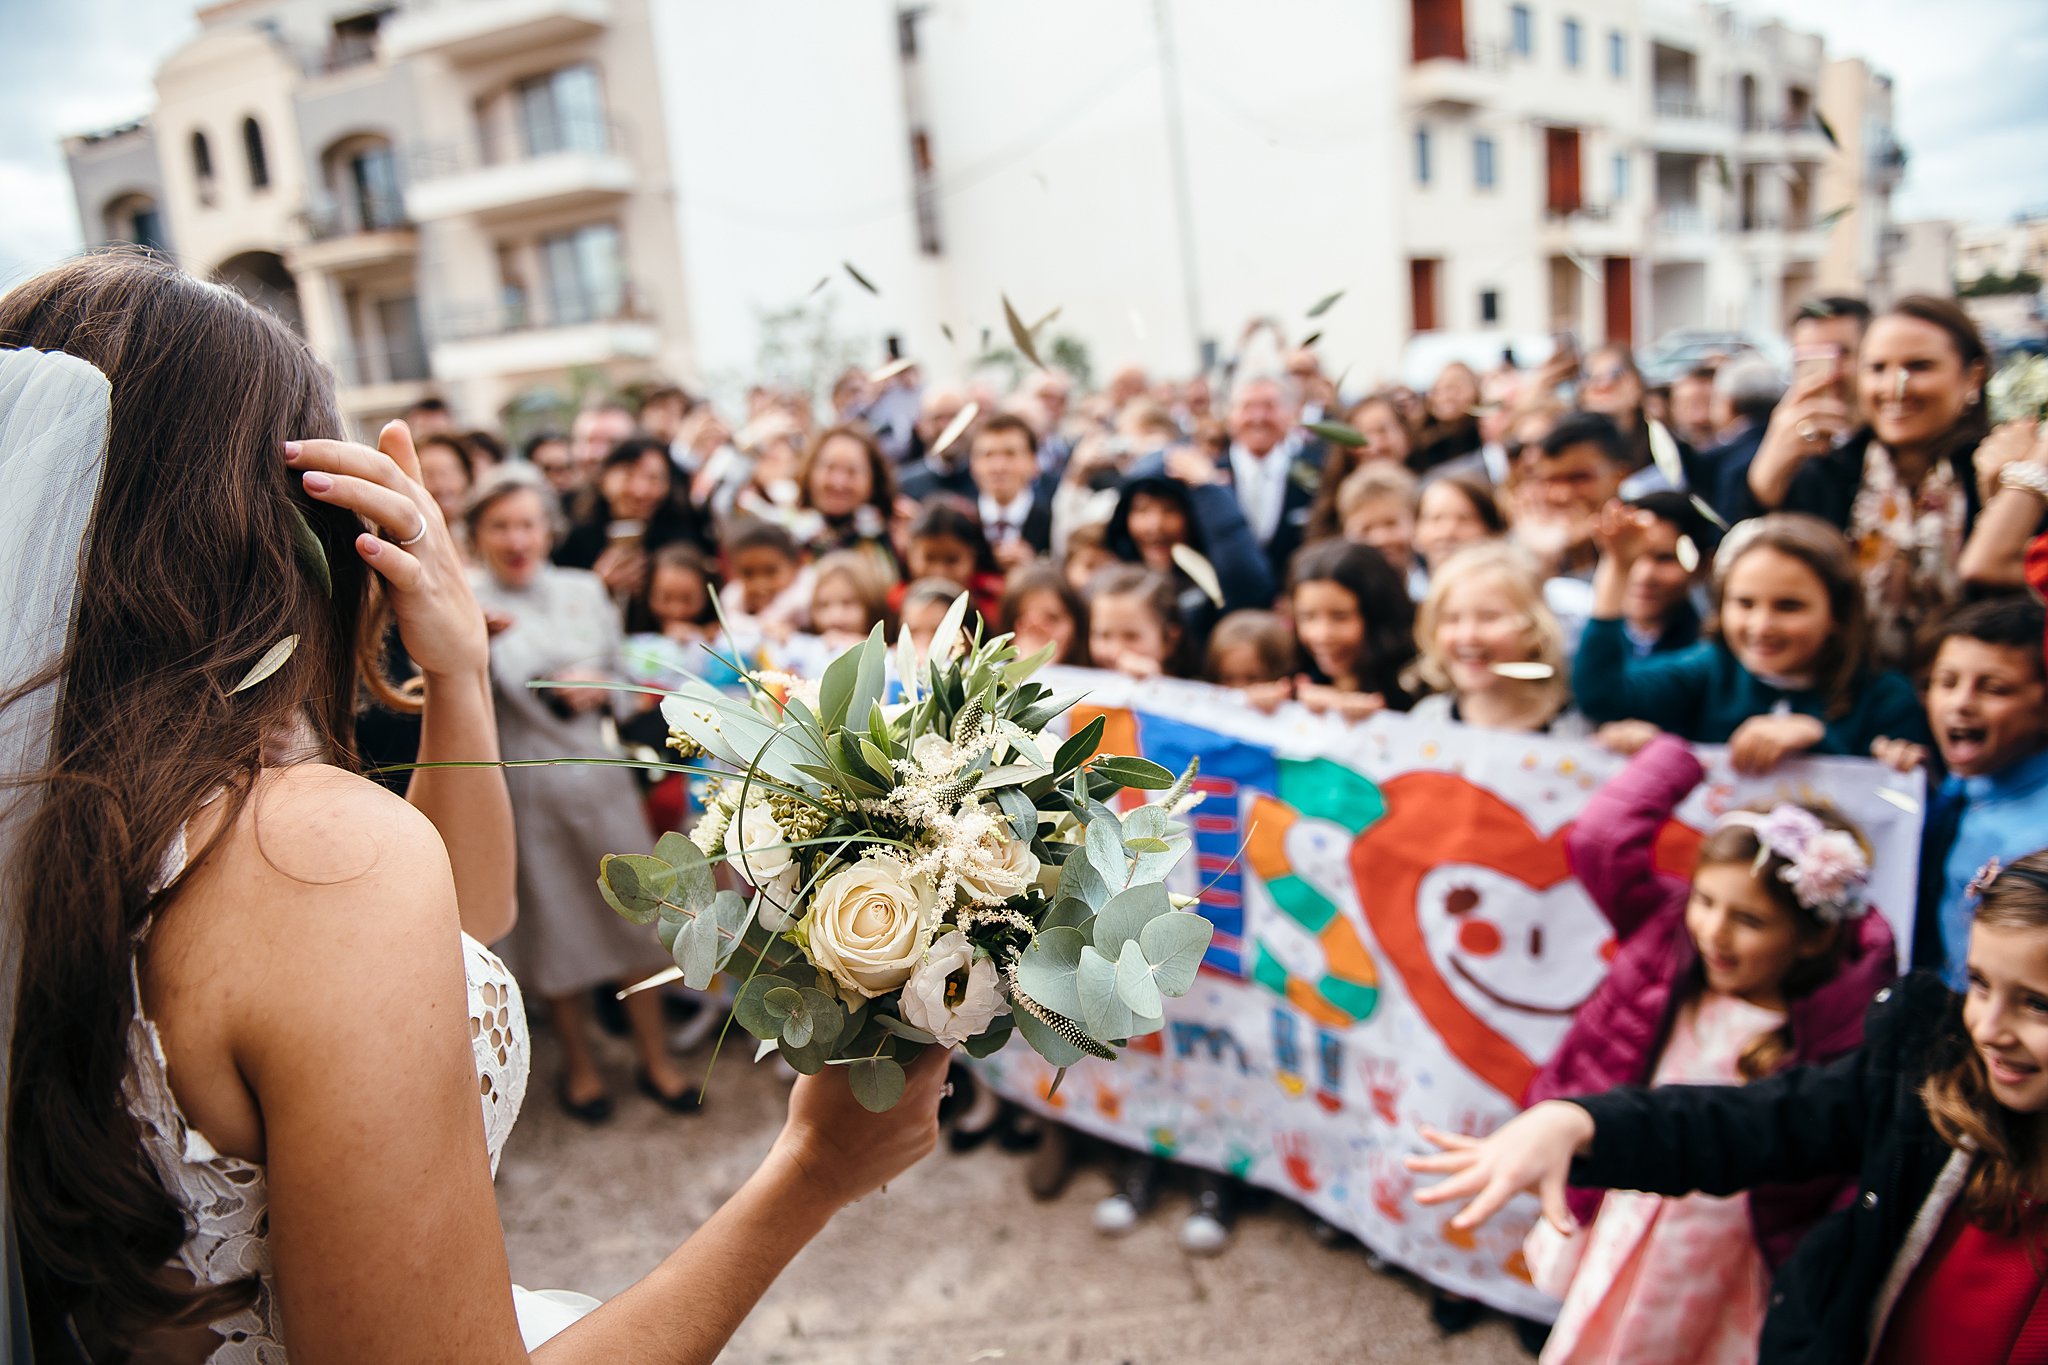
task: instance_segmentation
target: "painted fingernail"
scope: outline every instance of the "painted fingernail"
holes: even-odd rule
[[[302,446],[300,442],[294,441],[285,441],[283,445],[283,454],[288,461],[298,459],[302,453]]]
[[[333,479],[328,475],[319,471],[308,471],[302,476],[304,485],[308,492],[317,494],[329,491],[333,486]]]

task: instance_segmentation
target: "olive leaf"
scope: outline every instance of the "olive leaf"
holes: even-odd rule
[[[291,657],[300,641],[299,635],[293,634],[283,638],[265,652],[231,691],[230,695],[238,694],[261,683],[278,671]]]
[[[1037,368],[1046,369],[1044,362],[1039,358],[1031,332],[1024,324],[1007,296],[1003,295],[1001,300],[1006,323],[1013,341],[1021,353]]]
[[[327,597],[333,597],[333,586],[331,568],[325,547],[302,508],[293,502],[291,509],[294,515],[293,529],[295,552]]]
[[[1341,289],[1323,297],[1318,301],[1307,311],[1306,315],[1310,320],[1320,317],[1344,297],[1346,291]]]
[[[1367,444],[1367,438],[1358,429],[1345,423],[1330,421],[1320,421],[1306,424],[1307,429],[1327,441],[1344,446],[1356,448]]]
[[[849,261],[843,261],[842,264],[845,271],[853,280],[870,294],[879,296],[879,289]]]

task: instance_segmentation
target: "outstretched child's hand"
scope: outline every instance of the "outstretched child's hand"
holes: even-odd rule
[[[1594,1135],[1594,1122],[1587,1110],[1566,1101],[1551,1100],[1533,1106],[1483,1140],[1423,1127],[1421,1135],[1444,1150],[1437,1154],[1405,1157],[1404,1165],[1411,1171],[1448,1177],[1415,1193],[1415,1202],[1427,1206],[1464,1199],[1470,1201],[1449,1221],[1452,1228],[1471,1231],[1487,1221],[1516,1194],[1533,1188],[1539,1196],[1544,1217],[1561,1235],[1570,1236],[1577,1228],[1566,1202],[1566,1181],[1571,1160],[1588,1146]]]
[[[1272,715],[1281,704],[1293,699],[1295,686],[1288,678],[1250,684],[1238,690],[1248,704],[1258,713]]]
[[[1797,714],[1755,716],[1743,722],[1731,735],[1729,745],[1731,763],[1737,773],[1748,777],[1767,773],[1789,755],[1812,748],[1825,738],[1825,727],[1818,718]]]
[[[1611,722],[1601,725],[1594,735],[1595,742],[1612,753],[1625,757],[1631,757],[1663,733],[1654,723],[1631,719]]]
[[[1871,748],[1872,757],[1901,773],[1910,773],[1925,766],[1928,759],[1927,747],[1908,740],[1881,737],[1873,741]]]
[[[1654,525],[1655,518],[1648,512],[1632,508],[1618,501],[1610,501],[1601,509],[1592,535],[1602,557],[1611,559],[1624,568],[1632,565],[1645,552],[1647,531]]]

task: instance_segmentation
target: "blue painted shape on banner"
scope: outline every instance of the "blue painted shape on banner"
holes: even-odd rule
[[[1271,794],[1278,790],[1278,763],[1271,749],[1186,723],[1141,711],[1137,712],[1144,756],[1175,772],[1182,771],[1191,759],[1200,757],[1201,767],[1195,786],[1206,798],[1191,814],[1198,872],[1204,889],[1200,908],[1215,926],[1215,934],[1203,965],[1241,979],[1248,974],[1245,931],[1243,871],[1237,859],[1244,841],[1240,794],[1244,787]]]

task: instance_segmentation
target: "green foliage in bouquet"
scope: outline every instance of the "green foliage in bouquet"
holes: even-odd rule
[[[721,970],[742,978],[732,1014],[739,1025],[805,1075],[844,1065],[856,1097],[873,1111],[893,1106],[905,1087],[903,1064],[928,1045],[962,1046],[972,1056],[989,1056],[1017,1033],[1055,1066],[1114,1056],[1117,1045],[1163,1027],[1163,1000],[1189,990],[1212,935],[1208,920],[1177,906],[1164,880],[1192,843],[1174,812],[1189,805],[1194,768],[1179,776],[1139,757],[1092,757],[1105,728],[1099,717],[1054,747],[1042,732],[1080,698],[1055,696],[1031,677],[1052,652],[1020,659],[1010,637],[964,636],[965,595],[950,607],[921,666],[906,639],[897,648],[903,699],[885,706],[888,652],[880,629],[833,661],[817,684],[740,669],[748,694],[734,697],[693,680],[662,705],[685,770],[717,774],[702,818],[689,836],[666,834],[650,855],[607,855],[598,881],[608,904],[635,923],[653,924],[688,987],[703,990]],[[1165,791],[1164,798],[1120,817],[1104,803],[1125,788]],[[718,889],[712,865],[725,861],[752,892]]]

